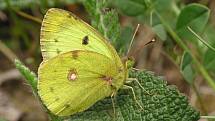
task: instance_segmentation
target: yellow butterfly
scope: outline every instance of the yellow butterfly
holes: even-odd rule
[[[61,116],[66,116],[71,115],[75,113],[83,111],[87,109],[98,101],[104,98],[115,94],[124,84],[128,74],[126,64],[122,62],[116,51],[106,39],[93,28],[89,25],[71,13],[57,8],[49,9],[44,18],[41,29],[41,33],[40,42],[43,60],[38,70],[38,75],[39,79],[38,86],[38,93],[41,99],[48,109],[55,114]]]

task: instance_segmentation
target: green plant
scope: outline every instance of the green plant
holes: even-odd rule
[[[141,101],[144,107],[144,111],[139,111],[139,108],[136,104],[132,97],[132,94],[127,90],[121,90],[117,96],[115,100],[116,104],[116,119],[120,121],[123,120],[162,120],[171,121],[175,120],[182,121],[194,121],[199,120],[200,116],[199,112],[195,111],[188,103],[187,98],[181,94],[177,90],[174,86],[167,86],[166,82],[160,77],[154,76],[151,72],[143,71],[136,71],[130,70],[129,75],[133,78],[137,78],[146,91],[153,95],[148,94],[137,85],[131,82],[131,86],[135,88],[135,93],[140,101]],[[126,0],[122,2],[122,1],[117,0],[115,4],[123,13],[132,16],[136,16],[137,19],[145,18],[149,15],[153,15],[154,17],[147,17],[151,19],[147,22],[152,26],[159,37],[165,40],[168,35],[166,35],[166,32],[178,43],[185,52],[182,63],[181,70],[186,80],[192,81],[188,83],[192,83],[194,72],[192,64],[196,64],[196,66],[200,68],[199,71],[206,78],[209,83],[213,88],[213,83],[211,78],[208,74],[205,68],[200,64],[198,59],[194,56],[183,40],[180,38],[185,35],[181,35],[175,32],[171,27],[174,22],[169,22],[163,19],[161,15],[162,12],[165,13],[165,11],[159,12],[156,12],[164,9],[156,6],[156,4],[167,4],[173,3],[169,1],[162,3],[162,1],[151,2],[147,1],[142,2],[137,0],[135,1]],[[126,46],[122,44],[122,37],[125,35],[120,36],[120,30],[118,21],[118,17],[115,10],[106,11],[105,8],[109,5],[107,1],[87,0],[83,2],[87,10],[92,18],[92,25],[98,29],[108,39],[114,44],[121,53],[125,53],[128,48],[128,42]],[[64,117],[70,120],[111,120],[115,117],[113,113],[111,99],[107,98],[101,101],[100,101],[88,110],[73,116],[69,117]],[[26,79],[31,86],[36,96],[37,94],[37,76],[24,66],[20,61],[16,60],[15,62],[16,66],[20,71]],[[186,31],[186,27],[189,23],[183,23],[183,16],[181,20],[177,19],[179,21],[176,28],[181,31]],[[204,12],[206,17],[208,14],[208,9],[204,7],[195,4],[196,9],[204,9],[199,13]],[[64,119],[53,115],[48,111],[47,111],[52,121],[53,120],[60,121]],[[170,8],[174,9],[173,16],[179,13],[177,8]],[[136,6],[135,10],[127,8],[125,8],[131,6]],[[189,61],[192,57],[193,62],[185,61],[188,59]],[[188,10],[187,11],[184,7],[185,17]],[[191,24],[188,26],[192,28]],[[140,12],[144,10],[146,12]],[[194,18],[197,18],[194,14]],[[119,3],[121,4],[119,7]],[[203,26],[201,29],[205,27]],[[195,39],[195,35],[193,38]]]
[[[177,6],[177,1],[168,0],[162,1],[164,0],[156,0],[141,2],[141,0],[126,0],[124,1],[116,0],[115,5],[120,9],[122,13],[127,15],[132,16],[144,23],[147,24],[153,28],[155,33],[162,39],[166,41],[174,41],[182,48],[184,52],[188,53],[191,57],[192,62],[189,63],[195,66],[191,68],[194,72],[192,73],[198,73],[202,75],[210,86],[215,90],[215,82],[213,78],[214,72],[209,69],[208,70],[206,65],[201,64],[206,59],[208,63],[206,64],[213,64],[214,59],[213,58],[215,53],[214,50],[215,45],[213,41],[214,37],[209,36],[210,32],[214,31],[210,26],[211,26],[208,22],[210,11],[208,8],[202,5],[194,3],[195,4],[184,5],[182,9]],[[196,47],[199,55],[194,55],[193,50],[189,49],[188,44],[191,44]],[[198,36],[194,32],[207,37],[207,41],[203,40]],[[183,73],[184,70],[181,70],[183,75],[186,77],[189,75],[191,76],[192,71],[188,71],[191,73]],[[199,60],[197,57],[206,55],[203,60]],[[137,8],[133,9],[129,9],[131,5],[135,5]],[[135,10],[140,9],[145,12],[139,12]],[[170,37],[172,38],[167,38],[167,32]],[[211,31],[206,30],[210,28]],[[184,61],[182,57],[180,60]],[[210,76],[209,72],[212,73]],[[192,66],[188,64],[187,66]],[[165,30],[165,32],[162,31]],[[211,54],[205,54],[210,53]],[[215,65],[210,65],[213,66]],[[192,80],[187,80],[190,81]]]

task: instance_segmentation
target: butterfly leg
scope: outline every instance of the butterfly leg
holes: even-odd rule
[[[114,91],[111,95],[111,99],[113,108],[114,117],[114,121],[116,120],[116,112],[114,100],[114,97],[116,93]]]
[[[142,111],[143,109],[143,108],[139,101],[137,100],[133,87],[127,85],[123,85],[123,87],[121,88],[126,89],[130,89],[132,91],[133,97],[135,101],[141,109]]]
[[[145,89],[136,78],[128,78],[126,81],[126,83],[130,83],[134,81],[141,87],[144,91],[145,92],[149,95],[152,95],[146,90]]]

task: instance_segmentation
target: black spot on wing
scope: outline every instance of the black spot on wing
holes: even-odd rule
[[[59,101],[59,100],[58,96],[55,100],[55,101]]]
[[[51,90],[49,91],[53,93],[54,92],[54,88],[52,87],[48,88]]]
[[[65,108],[69,108],[70,106],[70,104],[65,104]]]
[[[67,17],[70,18],[75,18],[73,19],[78,20],[78,17],[70,12],[69,11]]]
[[[75,20],[78,20],[78,16],[77,18],[74,14],[73,16]]]
[[[60,54],[62,52],[57,48],[56,50],[57,54]]]
[[[68,12],[67,16],[68,18],[72,18],[72,16],[70,12]]]
[[[89,43],[89,39],[88,36],[85,36],[82,40],[82,45],[87,45]]]
[[[54,39],[54,42],[58,42],[58,39]]]

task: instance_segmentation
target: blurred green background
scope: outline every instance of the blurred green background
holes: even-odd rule
[[[122,57],[126,55],[127,49],[137,24],[141,24],[136,36],[129,55],[135,58],[135,68],[139,68],[155,72],[156,75],[163,76],[168,82],[168,84],[173,84],[177,86],[179,90],[189,97],[190,103],[192,105],[204,115],[215,115],[215,57],[215,51],[207,47],[215,48],[215,0],[125,0],[107,0],[106,5],[108,9],[104,9],[104,11],[111,9],[118,13],[120,28],[119,33],[115,33],[118,39],[114,40],[110,40]],[[0,119],[6,119],[10,121],[44,121],[48,120],[47,115],[43,110],[38,100],[33,95],[30,86],[26,84],[19,72],[15,68],[13,59],[17,58],[27,65],[32,71],[36,72],[39,65],[42,60],[40,50],[39,40],[40,34],[40,29],[43,16],[48,9],[54,7],[61,8],[72,12],[88,23],[91,23],[91,18],[95,16],[93,10],[86,10],[84,6],[84,0],[0,0]],[[187,29],[188,25],[199,36],[204,39],[205,45],[192,32]],[[147,45],[146,44],[154,38],[156,41]],[[180,42],[184,43],[185,49]],[[190,49],[188,53],[186,47]],[[191,3],[199,3],[197,5]],[[181,38],[178,41],[177,37]],[[162,20],[159,15],[164,19]],[[199,62],[197,65],[196,60]],[[96,23],[95,21],[92,25]],[[205,72],[208,74],[203,74]]]

